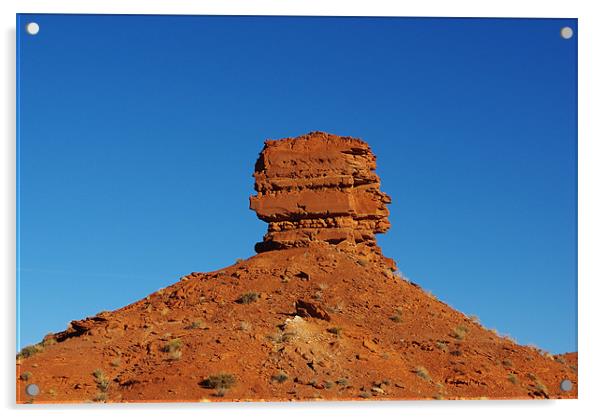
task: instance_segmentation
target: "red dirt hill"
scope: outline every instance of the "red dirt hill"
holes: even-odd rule
[[[23,350],[17,360],[17,402],[144,402],[262,400],[306,400],[530,398],[575,398],[577,394],[577,354],[554,356],[500,336],[442,302],[396,273],[395,263],[382,255],[373,235],[388,230],[388,196],[380,191],[374,156],[364,141],[316,132],[301,137],[267,142],[256,165],[256,196],[251,197],[251,208],[269,224],[267,236],[255,247],[260,254],[213,273],[191,273],[178,282],[124,308],[72,322],[68,330],[47,336],[41,343]],[[24,389],[31,383],[39,386],[40,394],[31,398]],[[573,382],[570,392],[559,389],[562,380]]]

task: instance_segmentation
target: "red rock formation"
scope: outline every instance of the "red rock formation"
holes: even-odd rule
[[[259,218],[269,223],[268,231],[263,241],[256,244],[256,252],[262,252],[277,249],[306,246],[313,242],[325,242],[336,244],[345,241],[351,244],[360,244],[377,250],[375,238],[375,233],[383,233],[389,229],[388,210],[385,205],[391,202],[391,198],[380,190],[380,179],[375,173],[376,159],[367,143],[357,138],[343,137],[321,132],[312,132],[306,135],[278,140],[267,140],[255,166],[255,189],[258,195],[250,197],[250,208],[256,212]]]

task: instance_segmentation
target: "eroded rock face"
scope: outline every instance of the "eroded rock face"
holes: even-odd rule
[[[389,212],[385,205],[392,201],[389,196],[380,191],[380,180],[374,171],[376,167],[376,159],[367,143],[357,138],[343,137],[321,132],[313,132],[302,136],[277,140],[267,140],[255,166],[255,189],[258,195],[250,197],[250,208],[256,212],[259,218],[269,223],[268,231],[262,242],[256,244],[255,251],[260,252],[278,249],[306,246],[313,242],[325,242],[336,245],[342,242],[376,248],[375,234],[387,231],[390,226],[388,219]]]

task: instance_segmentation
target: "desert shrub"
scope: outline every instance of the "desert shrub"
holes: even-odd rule
[[[250,323],[246,321],[241,321],[239,324],[238,329],[242,331],[249,331],[252,327],[251,323]]]
[[[121,364],[121,359],[119,358],[115,358],[110,361],[110,365],[113,367],[119,367]]]
[[[93,374],[98,389],[103,393],[108,391],[109,385],[110,383],[107,377],[106,377],[101,369],[95,369],[92,374]]]
[[[538,381],[535,385],[536,390],[540,392],[546,396],[548,396],[548,389],[546,385]]]
[[[179,360],[182,355],[181,349],[182,345],[182,342],[180,338],[176,338],[169,341],[163,346],[162,351],[166,352],[169,360]]]
[[[397,308],[393,311],[395,312],[388,318],[394,322],[398,323],[402,322],[402,310],[401,308]]]
[[[513,362],[510,359],[506,358],[502,360],[502,365],[506,367],[511,367],[513,366]]]
[[[200,320],[196,320],[192,322],[185,328],[188,329],[208,329],[204,321]]]
[[[181,339],[180,338],[176,338],[167,342],[164,346],[162,350],[168,353],[177,351],[181,349],[182,343]]]
[[[342,328],[340,327],[331,327],[327,329],[327,333],[328,332],[337,336],[341,336],[342,334]]]
[[[333,306],[331,306],[327,307],[327,310],[331,313],[340,313],[343,311],[344,307],[344,303],[340,301],[339,301]]]
[[[56,344],[57,342],[57,341],[53,334],[49,334],[45,336],[43,340],[40,344],[44,347]]]
[[[364,399],[372,397],[372,394],[371,394],[367,392],[364,391],[360,392],[358,396],[361,398],[365,398]]]
[[[329,389],[333,387],[334,386],[334,382],[329,380],[328,380],[324,382],[324,387],[327,389]]]
[[[509,373],[508,375],[508,379],[512,384],[516,384],[518,383],[518,379],[516,374],[512,373]]]
[[[318,289],[322,291],[326,290],[329,287],[327,283],[319,283],[318,285]]]
[[[277,344],[279,344],[284,343],[289,341],[296,335],[295,332],[284,332],[280,331],[268,337],[271,341]]]
[[[241,295],[236,301],[237,303],[242,304],[249,304],[255,302],[259,299],[259,294],[256,292],[250,291],[252,292],[247,292]]]
[[[106,402],[107,398],[108,398],[106,393],[102,392],[98,393],[97,393],[92,400],[95,402]]]
[[[447,348],[447,343],[446,343],[442,341],[437,341],[436,343],[436,347],[441,350],[445,352],[446,352],[448,347]]]
[[[33,344],[35,345],[30,345],[25,347],[21,350],[17,356],[17,359],[30,357],[40,352],[44,351],[44,348],[42,344]]]
[[[20,379],[24,381],[28,381],[31,378],[32,374],[31,372],[27,371],[20,375]]]
[[[288,375],[283,371],[279,371],[272,376],[272,380],[273,380],[279,383],[282,383],[288,380]]]
[[[348,379],[343,377],[336,380],[335,383],[341,386],[346,387],[347,387],[349,383]]]
[[[425,380],[431,380],[431,378],[428,371],[425,367],[421,366],[417,366],[414,370],[414,373],[416,373],[416,375]]]
[[[463,340],[465,337],[468,331],[468,329],[463,325],[459,325],[453,330],[451,336],[459,340]]]
[[[221,388],[223,389],[218,389],[213,395],[213,396],[218,397],[224,397],[227,392],[227,389]]]
[[[205,388],[216,389],[228,389],[232,387],[236,383],[236,379],[234,375],[225,373],[220,373],[215,375],[211,375],[201,381],[200,385]]]

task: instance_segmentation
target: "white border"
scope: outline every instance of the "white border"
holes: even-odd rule
[[[0,169],[1,176],[0,189],[3,239],[0,244],[3,270],[3,342],[1,346],[2,404],[8,415],[24,414],[28,416],[43,416],[59,412],[67,416],[104,416],[109,409],[116,416],[142,412],[147,417],[163,417],[173,412],[180,417],[207,414],[212,417],[231,416],[323,416],[363,416],[369,414],[384,416],[418,416],[439,415],[465,417],[480,417],[485,413],[492,417],[505,417],[517,414],[556,416],[589,416],[589,410],[600,409],[594,402],[600,395],[602,377],[598,352],[602,350],[599,321],[602,317],[599,300],[602,277],[600,265],[602,246],[600,242],[602,205],[600,195],[602,174],[600,121],[602,117],[600,75],[602,71],[602,22],[596,11],[596,1],[537,1],[517,0],[494,1],[458,0],[423,1],[349,0],[278,0],[194,1],[174,0],[158,3],[151,0],[21,1],[3,0],[0,4],[3,29],[2,56],[2,81],[4,96],[0,103],[3,132]],[[208,404],[97,406],[14,406],[15,288],[15,136],[15,15],[21,13],[100,13],[131,14],[222,14],[378,16],[547,17],[579,18],[579,261],[579,400],[542,402],[488,401],[389,402],[306,404]]]

